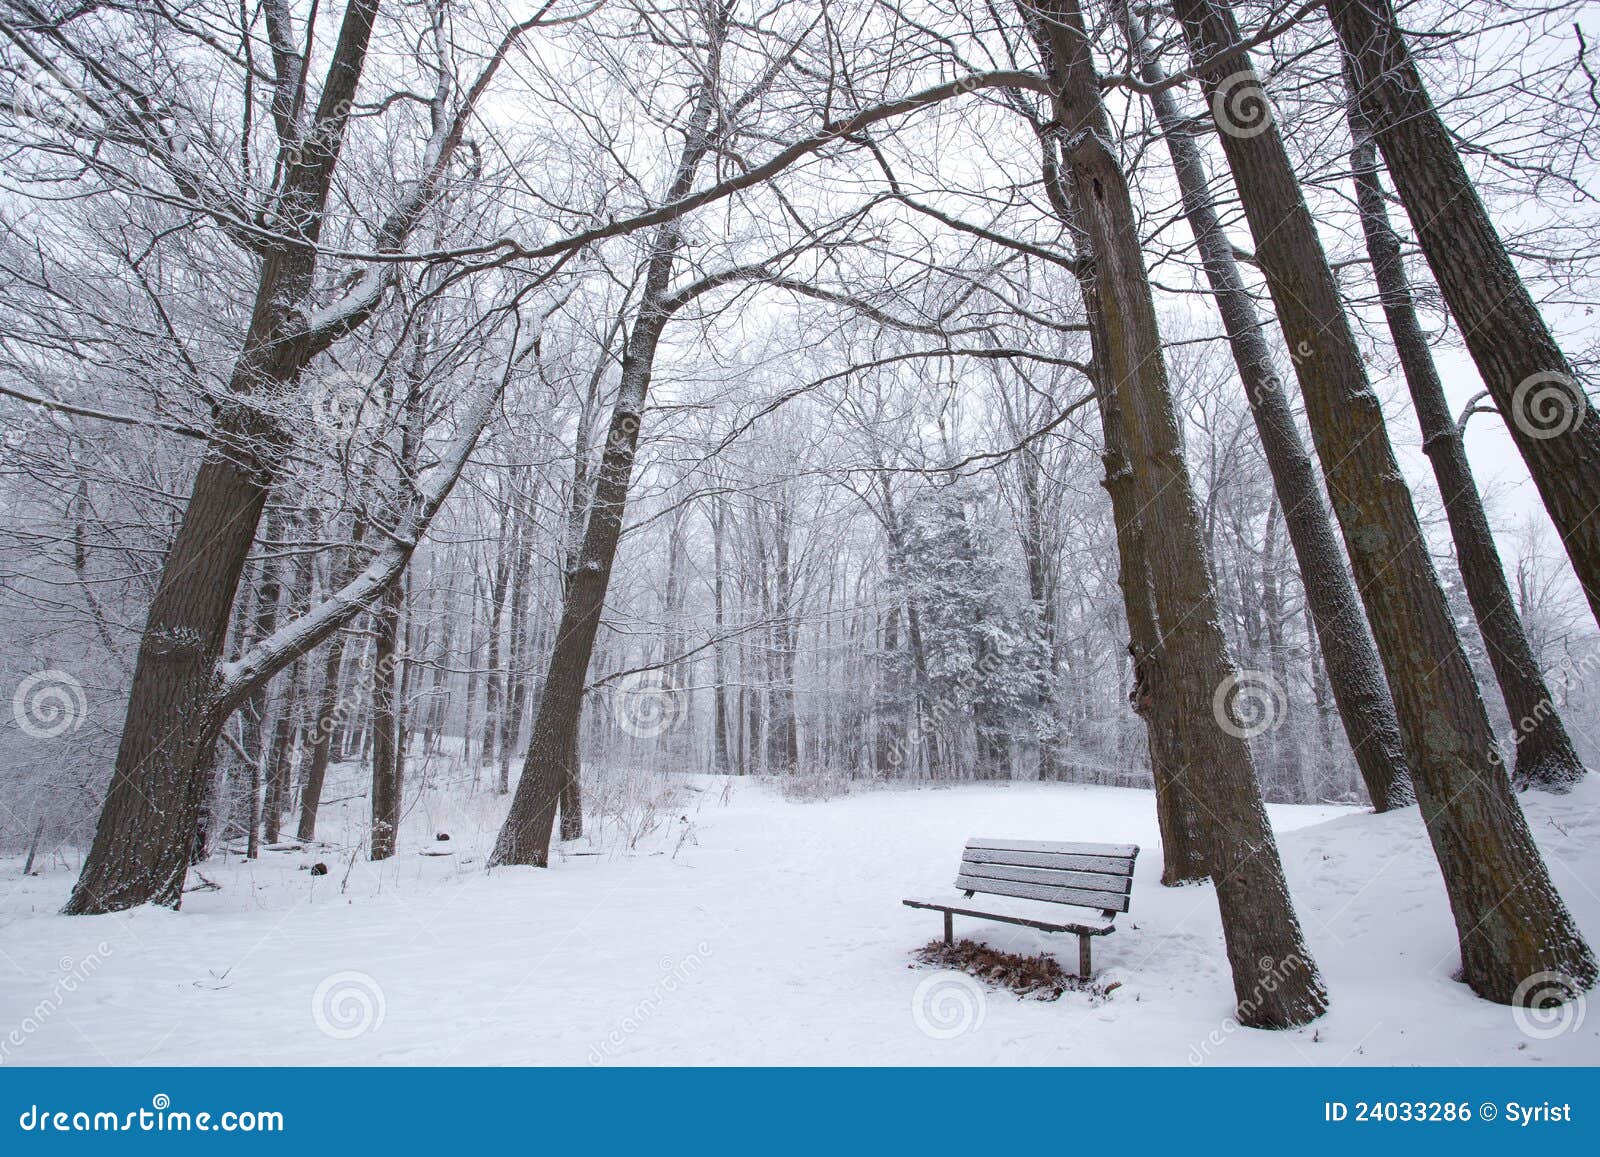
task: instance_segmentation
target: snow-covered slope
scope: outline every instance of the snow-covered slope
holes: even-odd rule
[[[0,863],[0,1063],[1094,1064],[1600,1064],[1600,1014],[1578,1024],[1578,1005],[1547,1025],[1479,1000],[1450,977],[1457,963],[1449,911],[1416,809],[1380,817],[1327,806],[1272,808],[1296,904],[1332,994],[1332,1012],[1307,1029],[1276,1034],[1237,1028],[1211,889],[1162,889],[1152,798],[1147,791],[1037,784],[870,790],[822,802],[791,802],[766,784],[678,778],[632,816],[636,829],[663,821],[626,852],[616,822],[549,869],[482,870],[503,799],[429,791],[409,815],[400,857],[375,867],[337,845],[340,832],[358,832],[364,799],[326,809],[332,845],[208,863],[201,869],[221,890],[192,892],[180,913],[149,909],[96,919],[58,917],[75,865],[59,856],[37,877],[21,878],[19,862]],[[1106,999],[1074,992],[1042,1003],[910,964],[911,951],[939,933],[937,914],[901,907],[900,898],[948,888],[962,843],[971,835],[1140,843],[1132,910],[1097,948],[1097,979],[1118,985]],[[1600,782],[1565,797],[1522,797],[1552,873],[1592,944],[1600,943]],[[1076,959],[1073,939],[958,919],[958,933],[1017,951],[1055,950],[1070,971]]]

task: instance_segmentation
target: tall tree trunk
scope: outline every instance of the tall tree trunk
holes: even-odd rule
[[[530,633],[527,610],[531,589],[531,493],[524,496],[515,484],[512,489],[516,506],[512,534],[512,573],[510,597],[511,630],[506,662],[506,699],[502,718],[500,722],[498,788],[500,795],[509,793],[510,764],[520,736],[522,721],[527,705],[528,637]]]
[[[498,741],[503,729],[502,702],[503,682],[502,659],[502,640],[506,611],[506,601],[510,593],[513,559],[515,555],[516,521],[514,512],[508,519],[504,494],[502,494],[499,525],[499,539],[495,568],[490,588],[490,617],[488,627],[487,667],[485,677],[485,714],[480,761],[487,766],[495,766],[500,760]],[[509,790],[509,785],[496,780],[497,790],[502,794]]]
[[[1514,784],[1565,792],[1586,774],[1525,634],[1465,451],[1461,432],[1454,419],[1416,311],[1403,262],[1400,238],[1390,224],[1378,172],[1376,147],[1364,115],[1353,101],[1349,110],[1353,144],[1351,159],[1357,191],[1358,209],[1383,308],[1421,426],[1424,450],[1430,460],[1444,503],[1463,583],[1515,732]]]
[[[1179,704],[1171,686],[1160,682],[1157,669],[1160,647],[1142,524],[1130,466],[1124,447],[1120,403],[1109,381],[1096,385],[1103,431],[1103,485],[1111,499],[1119,562],[1119,578],[1129,635],[1129,652],[1133,661],[1134,683],[1129,695],[1130,706],[1145,722],[1163,856],[1161,883],[1171,887],[1204,881],[1209,873],[1203,853],[1207,838],[1200,809],[1179,782],[1178,771],[1182,766],[1177,738],[1182,725],[1178,717]],[[1086,294],[1095,292],[1086,279]]]
[[[1141,517],[1156,531],[1143,538],[1161,641],[1147,675],[1159,692],[1169,689],[1179,705],[1178,764],[1172,779],[1208,812],[1206,860],[1217,894],[1241,1023],[1255,1028],[1302,1025],[1327,1009],[1326,992],[1299,927],[1259,790],[1248,744],[1217,715],[1213,702],[1238,680],[1221,627],[1202,539],[1198,508],[1185,461],[1181,434],[1167,379],[1151,290],[1144,267],[1131,197],[1110,144],[1112,137],[1078,0],[1043,0],[1024,9],[1047,64],[1055,99],[1055,135],[1067,168],[1075,220],[1087,245],[1106,348],[1102,372],[1121,403],[1121,424]]]
[[[267,843],[277,843],[281,835],[282,818],[288,803],[292,785],[293,757],[300,720],[300,698],[305,677],[304,663],[297,659],[288,669],[282,681],[282,696],[277,706],[267,758],[265,762],[266,780],[263,801],[263,837]],[[310,604],[314,579],[313,560],[309,554],[297,546],[294,561],[290,564],[291,580],[286,597],[286,609],[292,618],[304,615]],[[288,519],[286,528],[292,536],[301,527],[313,539],[317,538],[320,521],[314,509],[304,516]]]
[[[1600,417],[1524,285],[1469,178],[1450,133],[1434,107],[1397,24],[1390,0],[1329,0],[1328,11],[1348,59],[1357,100],[1371,127],[1437,284],[1484,382],[1506,423],[1564,545],[1597,623],[1600,617]]]
[[[303,305],[314,288],[321,220],[380,0],[349,0],[315,112],[315,138],[288,168],[272,232],[303,239],[270,250],[262,257],[254,307],[243,344],[174,541],[166,556],[139,648],[112,778],[89,854],[64,911],[69,914],[100,914],[149,902],[178,905],[205,786],[195,763],[204,762],[223,724],[212,711],[217,673],[240,578],[291,434],[260,402],[287,394],[315,350]]]
[[[1277,532],[1281,513],[1280,503],[1275,499],[1270,506],[1260,553],[1259,608],[1265,640],[1265,662],[1275,686],[1283,691],[1285,699],[1282,722],[1270,732],[1273,752],[1291,803],[1317,803],[1314,775],[1305,758],[1296,697],[1290,693],[1290,679],[1284,625],[1285,619],[1280,568],[1282,561],[1281,538]]]
[[[258,859],[263,815],[263,786],[270,750],[272,697],[270,684],[264,682],[244,703],[241,713],[242,744],[248,763],[242,786],[244,790],[243,807],[247,859]],[[263,559],[255,599],[251,641],[255,642],[272,634],[278,621],[283,590],[283,564],[270,553],[282,542],[286,521],[281,510],[266,511],[264,541],[270,548],[267,557]]]
[[[1021,452],[1016,463],[1019,484],[1020,534],[1030,599],[1036,608],[1046,650],[1046,688],[1034,707],[1049,719],[1047,733],[1039,744],[1038,779],[1047,781],[1060,779],[1061,746],[1058,696],[1061,667],[1061,649],[1058,630],[1054,567],[1045,542],[1046,515],[1041,477],[1044,471],[1036,451],[1030,447]]]
[[[906,551],[905,538],[888,470],[880,462],[877,473],[889,568],[903,590],[907,644],[910,654],[911,695],[907,706],[906,739],[900,772],[933,776],[936,769],[936,757],[929,699],[932,685],[923,630],[920,597],[914,585],[906,581]]]
[[[1318,481],[1279,379],[1264,330],[1215,207],[1201,151],[1169,88],[1152,92],[1151,102],[1165,137],[1179,183],[1185,215],[1194,234],[1242,382],[1286,524],[1325,661],[1331,690],[1358,766],[1376,812],[1414,803],[1393,703],[1366,618],[1320,492]],[[1142,22],[1131,17],[1130,36],[1140,55],[1142,78],[1151,85],[1165,81],[1163,69],[1145,41]]]
[[[324,670],[312,735],[312,743],[301,785],[299,818],[297,836],[304,843],[315,839],[317,818],[329,763],[337,717],[341,715],[340,678],[346,638],[345,632],[338,632],[330,642],[324,660]]]
[[[725,633],[726,626],[725,557],[726,521],[727,504],[719,494],[712,497],[713,570],[712,585],[714,642],[713,647],[713,770],[719,774],[730,774],[733,770],[729,734],[728,678]]]
[[[275,718],[266,762],[265,787],[263,806],[262,838],[269,845],[280,840],[283,814],[290,793],[296,730],[303,673],[301,663],[295,662],[285,675],[282,696]]]
[[[1247,55],[1236,52],[1241,38],[1226,0],[1177,0],[1177,6],[1256,244],[1256,253],[1294,359],[1319,457],[1396,705],[1408,762],[1456,919],[1466,982],[1480,995],[1509,1004],[1523,979],[1545,970],[1588,981],[1596,972],[1593,958],[1550,880],[1500,761],[1492,731],[1444,596],[1320,240],[1275,125],[1253,123],[1243,130],[1237,113],[1252,100],[1266,101]]]
[[[773,535],[774,555],[771,590],[771,650],[773,677],[769,682],[771,715],[767,740],[769,770],[788,775],[798,770],[799,758],[794,682],[796,637],[793,616],[793,578],[791,562],[792,517],[788,495],[775,499]]]
[[[577,741],[579,713],[624,513],[642,408],[648,387],[650,362],[663,318],[641,314],[624,360],[622,390],[613,416],[599,471],[584,542],[569,578],[561,616],[522,773],[490,863],[547,866],[550,839],[566,772]]]
[[[373,617],[375,641],[371,698],[373,731],[370,860],[377,861],[393,857],[400,818],[404,752],[400,749],[399,705],[399,629],[404,601],[404,583],[396,581],[386,592]]]
[[[1099,283],[1093,264],[1082,259],[1092,247],[1079,222],[1070,173],[1062,172],[1055,135],[1041,129],[1043,184],[1057,217],[1072,231],[1081,256],[1073,267],[1088,320],[1097,405],[1101,419],[1104,475],[1101,483],[1110,498],[1118,557],[1118,579],[1128,631],[1133,683],[1128,696],[1129,707],[1145,722],[1147,754],[1154,786],[1163,853],[1162,884],[1177,887],[1207,879],[1210,874],[1204,853],[1208,842],[1204,813],[1178,778],[1184,763],[1178,738],[1183,727],[1182,708],[1174,685],[1159,678],[1160,637],[1140,503],[1127,450],[1119,392],[1110,374],[1112,337],[1099,301]]]
[[[580,717],[587,676],[624,517],[643,411],[647,400],[657,346],[673,309],[687,299],[668,297],[682,235],[681,222],[674,220],[659,227],[652,240],[638,312],[625,346],[618,392],[602,453],[582,544],[569,569],[562,612],[522,774],[490,860],[491,866],[513,864],[547,867],[556,812],[577,747]],[[668,188],[667,202],[686,196],[711,145],[710,122],[718,101],[720,48],[726,33],[726,12],[708,12],[708,60],[684,134],[684,144]]]

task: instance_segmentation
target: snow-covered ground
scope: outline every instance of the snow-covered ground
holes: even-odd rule
[[[461,1064],[1600,1064],[1600,1015],[1533,1025],[1451,980],[1457,957],[1444,892],[1415,808],[1382,817],[1329,806],[1272,808],[1296,905],[1332,994],[1330,1014],[1303,1030],[1275,1033],[1237,1029],[1211,889],[1159,887],[1159,844],[1148,791],[1038,784],[873,789],[823,801],[792,801],[762,782],[639,775],[619,787],[597,844],[575,843],[552,869],[482,870],[505,800],[430,789],[410,811],[399,857],[371,866],[339,838],[360,831],[366,800],[353,797],[324,810],[329,845],[213,860],[201,870],[221,890],[192,892],[179,912],[151,909],[98,918],[59,917],[76,862],[58,854],[38,876],[22,878],[18,861],[0,862],[0,1063],[229,1064],[332,1063]],[[1097,946],[1097,979],[1118,985],[1106,998],[1071,991],[1055,1002],[1034,1001],[911,964],[911,953],[939,933],[939,915],[902,907],[900,899],[948,889],[964,840],[974,835],[1141,844],[1131,912]],[[1600,940],[1600,784],[1592,780],[1568,797],[1522,797],[1552,873],[1592,944]],[[1076,940],[957,918],[957,932],[1015,951],[1054,950],[1072,971]],[[342,768],[329,797],[357,792],[355,768]],[[621,828],[647,829],[633,852]]]

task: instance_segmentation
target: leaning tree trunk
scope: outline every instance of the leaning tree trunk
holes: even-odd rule
[[[651,245],[638,312],[624,348],[619,387],[601,457],[583,538],[575,557],[569,558],[562,611],[523,770],[489,864],[547,866],[556,813],[577,749],[579,723],[589,666],[621,531],[642,418],[659,340],[672,311],[688,299],[668,297],[682,235],[682,224],[675,219],[659,227]],[[718,99],[717,78],[725,19],[710,26],[710,59],[685,131],[685,140],[666,198],[669,203],[687,195],[711,143],[709,124]]]
[[[265,429],[246,406],[227,406],[222,421],[226,436],[214,435],[163,569],[141,641],[112,780],[89,854],[65,910],[69,914],[106,913],[149,902],[174,906],[179,902],[204,788],[190,773],[197,755],[207,746],[206,717],[235,595],[265,502],[281,441],[277,431]]]
[[[1144,719],[1163,854],[1161,882],[1168,887],[1202,882],[1209,876],[1203,851],[1206,841],[1201,811],[1180,785],[1176,771],[1182,766],[1176,742],[1181,724],[1177,715],[1178,703],[1170,688],[1160,686],[1156,666],[1160,648],[1143,530],[1131,471],[1124,448],[1120,408],[1115,391],[1104,382],[1095,384],[1103,428],[1103,485],[1111,499],[1119,561],[1119,584],[1123,597],[1135,680],[1128,699],[1134,712]]]
[[[1119,164],[1110,149],[1111,130],[1077,0],[1043,0],[1024,9],[1047,64],[1055,98],[1055,134],[1063,154],[1076,223],[1086,243],[1106,342],[1103,374],[1121,402],[1122,427],[1141,519],[1154,531],[1143,538],[1160,638],[1158,652],[1147,668],[1154,693],[1171,693],[1179,707],[1175,783],[1208,813],[1206,859],[1215,886],[1242,1025],[1277,1028],[1303,1024],[1325,1012],[1328,998],[1294,912],[1244,734],[1213,705],[1238,679],[1223,633],[1204,548],[1198,508],[1184,457],[1181,433],[1167,378],[1152,293],[1144,267],[1132,201]]]
[[[1523,628],[1464,448],[1462,432],[1454,420],[1415,307],[1403,262],[1401,240],[1390,224],[1378,172],[1376,150],[1370,128],[1354,102],[1349,111],[1353,143],[1351,158],[1361,222],[1380,298],[1422,430],[1424,451],[1429,457],[1443,499],[1462,579],[1513,727],[1515,750],[1513,784],[1565,792],[1586,774]]]
[[[1596,964],[1556,891],[1500,763],[1494,736],[1428,552],[1427,545],[1312,219],[1249,58],[1236,50],[1241,36],[1225,0],[1178,0],[1177,6],[1245,211],[1285,338],[1291,348],[1318,454],[1397,708],[1406,755],[1457,923],[1465,980],[1481,996],[1509,1004],[1526,978],[1550,970],[1589,984]],[[1242,119],[1252,110],[1267,119]]]
[[[1125,446],[1121,408],[1113,381],[1107,377],[1109,338],[1099,303],[1097,280],[1090,265],[1081,259],[1073,266],[1088,319],[1095,392],[1102,428],[1104,476],[1101,483],[1110,498],[1119,565],[1118,577],[1129,635],[1128,651],[1133,664],[1133,685],[1128,696],[1131,709],[1144,721],[1163,857],[1161,884],[1180,887],[1208,879],[1203,815],[1176,779],[1183,764],[1176,740],[1180,729],[1179,704],[1170,686],[1161,685],[1156,672],[1160,643],[1138,498]],[[1073,231],[1080,250],[1087,251],[1089,245],[1078,225],[1076,210],[1055,156],[1056,144],[1044,133],[1043,182],[1057,216]]]
[[[1359,105],[1367,118],[1435,279],[1483,381],[1502,415],[1565,547],[1597,622],[1600,617],[1600,418],[1524,285],[1471,182],[1450,134],[1434,107],[1397,24],[1390,0],[1330,0],[1328,10],[1348,59]]]
[[[221,732],[211,708],[234,596],[270,489],[279,471],[291,433],[260,404],[291,389],[315,349],[303,306],[314,289],[321,222],[380,0],[353,0],[347,5],[316,108],[311,135],[287,169],[271,232],[292,238],[262,255],[256,298],[243,345],[174,541],[165,559],[141,640],[113,774],[89,854],[64,911],[69,914],[106,913],[146,902],[178,905],[205,786],[194,770]]]
[[[1263,325],[1244,283],[1232,247],[1215,208],[1201,150],[1169,87],[1152,92],[1151,102],[1168,145],[1187,217],[1226,331],[1285,520],[1340,717],[1375,810],[1381,812],[1414,802],[1393,704],[1367,621],[1319,490],[1319,484],[1275,368]],[[1130,36],[1141,59],[1143,81],[1156,86],[1166,80],[1158,60],[1145,44],[1142,23],[1130,17]]]
[[[621,528],[650,368],[646,347],[652,354],[662,319],[650,315],[639,318],[623,367],[622,392],[614,412],[600,466],[585,539],[570,573],[560,621],[523,770],[490,863],[547,866],[550,839],[569,760],[576,747],[579,716],[590,661]]]

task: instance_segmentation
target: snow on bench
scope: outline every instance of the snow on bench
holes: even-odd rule
[[[952,944],[954,914],[1054,931],[1076,933],[1079,938],[1079,974],[1087,980],[1091,972],[1091,937],[1112,933],[1116,914],[1129,911],[1133,869],[1139,849],[1136,845],[1055,842],[973,838],[964,848],[955,887],[965,893],[965,899],[904,899],[905,906],[944,912],[944,942]],[[1099,910],[1099,916],[1064,920],[1055,905]],[[999,901],[972,901],[976,893],[1003,898]]]

